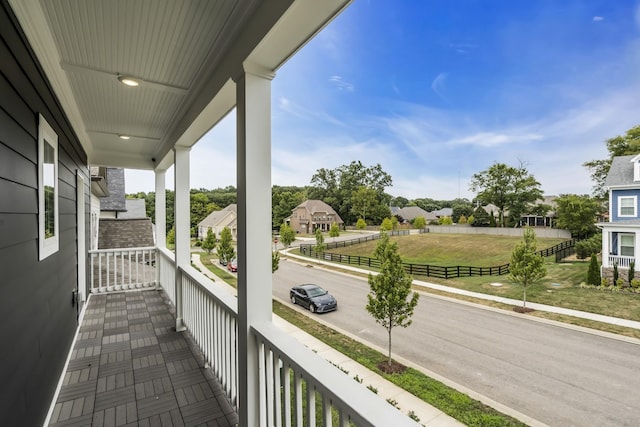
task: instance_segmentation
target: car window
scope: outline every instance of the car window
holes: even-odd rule
[[[309,289],[308,293],[310,297],[314,297],[323,295],[327,293],[324,289],[320,288]]]

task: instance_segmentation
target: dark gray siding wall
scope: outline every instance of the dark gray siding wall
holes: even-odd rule
[[[89,212],[89,182],[87,159],[21,31],[6,0],[0,0],[0,325],[0,426],[42,426],[77,327],[76,309],[71,303],[73,290],[77,284],[77,278],[76,175],[79,171],[85,178],[85,213]],[[43,114],[59,136],[59,251],[42,261],[38,261],[38,215],[37,134],[39,113]],[[89,214],[84,214],[87,231]]]

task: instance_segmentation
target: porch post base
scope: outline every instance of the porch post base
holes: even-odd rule
[[[182,332],[186,330],[187,329],[182,318],[177,318],[176,321],[176,328],[175,326],[176,332]]]

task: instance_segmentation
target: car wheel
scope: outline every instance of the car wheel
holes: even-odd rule
[[[309,306],[309,310],[313,313],[317,312],[316,311],[316,307],[312,302]]]
[[[294,304],[296,304],[296,300],[295,296],[291,296],[291,302]]]

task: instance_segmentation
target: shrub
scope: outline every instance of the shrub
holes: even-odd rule
[[[360,218],[357,221],[356,225],[356,229],[360,230],[364,230],[367,226],[367,224],[364,219]]]
[[[475,221],[475,219],[473,215],[470,215],[467,220],[467,223],[471,225],[473,225]]]
[[[630,263],[628,274],[628,283],[631,284],[631,283],[634,279],[635,273],[635,262],[632,260]]]
[[[614,263],[613,270],[613,284],[614,286],[617,285],[618,279],[619,278],[618,265],[617,263]]]
[[[617,287],[620,288],[624,285],[624,279],[620,278],[618,278],[615,282]]]
[[[636,289],[640,288],[640,279],[635,279],[634,277],[630,283],[631,287],[635,289]]]
[[[608,281],[606,278],[601,278],[600,286],[604,287],[608,287],[609,286]]]
[[[587,284],[597,286],[599,285],[601,281],[599,265],[597,260],[597,256],[594,252],[591,256],[591,259],[588,271],[587,280]]]
[[[461,215],[458,220],[458,224],[467,224],[468,221],[465,215]]]
[[[452,225],[453,223],[452,219],[448,216],[443,216],[445,217],[440,217],[438,221],[440,225]]]
[[[601,234],[597,234],[588,239],[582,240],[576,243],[575,247],[577,259],[585,259],[592,254],[601,252],[602,243],[601,238]]]

